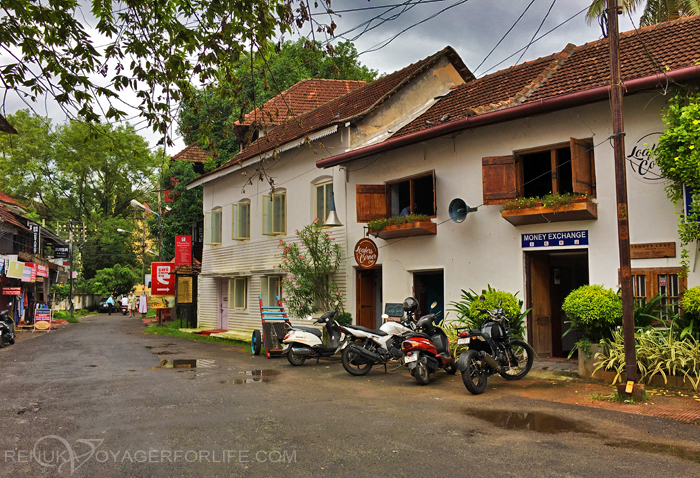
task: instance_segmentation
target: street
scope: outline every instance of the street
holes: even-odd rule
[[[1,476],[470,476],[574,477],[637,476],[700,476],[700,425],[694,423],[528,398],[522,391],[539,387],[560,388],[554,381],[534,380],[510,383],[494,377],[483,395],[471,396],[458,377],[440,372],[423,388],[403,369],[373,370],[365,377],[352,377],[344,371],[338,359],[308,363],[294,369],[284,358],[253,357],[248,349],[143,334],[144,325],[138,319],[112,315],[83,318],[79,323],[26,340],[0,350]]]

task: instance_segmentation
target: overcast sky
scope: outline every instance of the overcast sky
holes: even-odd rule
[[[426,57],[450,45],[455,49],[469,69],[478,76],[514,65],[519,60],[523,62],[560,51],[569,43],[580,44],[600,39],[603,35],[597,22],[587,26],[584,12],[531,45],[522,57],[518,51],[529,43],[539,28],[539,37],[590,5],[591,0],[352,0],[332,0],[332,8],[341,15],[335,17],[337,40],[352,40],[361,54],[359,61],[382,74],[392,72]],[[66,120],[56,105],[42,102],[34,107],[39,114],[50,116],[54,124]],[[8,114],[26,107],[18,98],[9,97],[5,107]],[[526,9],[530,7],[506,38],[483,64],[477,69],[492,49]],[[176,137],[174,148],[168,148],[168,154],[175,154],[186,146],[181,138]],[[620,17],[620,30],[625,31],[633,28],[630,20],[626,15]],[[142,129],[141,133],[153,147],[160,137]],[[323,22],[328,22],[327,14],[314,17]],[[638,25],[640,11],[633,18]],[[0,63],[6,63],[5,58],[0,57]],[[302,33],[310,34],[307,27]]]

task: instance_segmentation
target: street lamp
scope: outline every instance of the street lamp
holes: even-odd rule
[[[162,250],[163,234],[162,219],[160,215],[145,205],[139,202],[134,199],[130,201],[131,206],[137,208],[141,208],[154,214],[158,217],[159,223],[158,222],[159,228],[159,259],[162,260]]]
[[[341,227],[344,225],[340,221],[336,213],[334,198],[334,194],[331,192],[331,205],[328,217],[324,223],[324,226],[331,227]]]

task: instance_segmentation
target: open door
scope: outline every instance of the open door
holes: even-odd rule
[[[373,329],[377,328],[376,319],[381,310],[381,293],[378,293],[378,288],[381,288],[381,269],[357,269],[356,284],[357,294],[356,309],[357,325]]]
[[[545,254],[528,254],[529,274],[529,307],[532,308],[530,324],[531,344],[536,354],[542,357],[551,357],[553,352],[552,343],[553,339],[552,334],[552,325],[551,308],[549,290],[550,281],[549,272],[549,257]]]
[[[228,306],[229,308],[228,299],[229,301],[228,293],[229,295],[228,279],[220,279],[218,282],[218,304],[217,325],[218,329],[224,330],[228,330]]]

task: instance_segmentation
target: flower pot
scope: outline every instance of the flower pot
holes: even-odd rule
[[[593,376],[593,371],[601,359],[596,357],[596,353],[604,354],[604,347],[600,345],[590,345],[589,350],[590,357],[588,357],[586,352],[583,348],[579,347],[578,352],[578,362],[579,370],[578,372],[581,377],[590,378]]]

